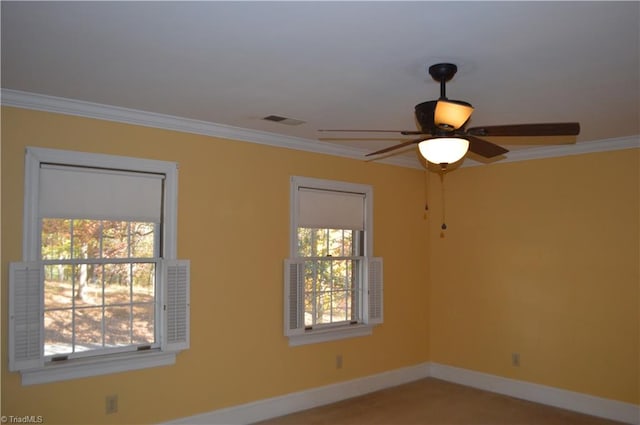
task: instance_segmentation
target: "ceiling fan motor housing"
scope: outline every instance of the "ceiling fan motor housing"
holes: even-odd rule
[[[415,106],[415,116],[418,123],[422,132],[426,134],[434,134],[436,129],[435,127],[434,120],[435,108],[437,104],[436,100],[421,103]]]

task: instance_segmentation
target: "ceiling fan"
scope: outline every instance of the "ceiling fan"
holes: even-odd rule
[[[483,139],[483,137],[575,136],[579,134],[580,126],[578,122],[501,125],[473,127],[464,129],[474,109],[470,104],[464,101],[448,99],[446,95],[446,82],[452,79],[457,71],[457,65],[449,63],[438,63],[429,67],[428,71],[432,78],[440,83],[440,99],[421,103],[415,106],[415,117],[420,129],[416,131],[408,130],[403,131],[385,130],[318,130],[324,132],[375,132],[398,133],[402,135],[415,135],[420,137],[367,154],[366,156],[373,156],[390,152],[414,144],[418,144],[420,152],[428,161],[439,164],[444,171],[448,164],[455,162],[462,158],[468,150],[486,158],[492,158],[507,153],[508,149]]]

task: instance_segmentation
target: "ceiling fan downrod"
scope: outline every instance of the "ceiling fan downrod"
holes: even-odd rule
[[[428,70],[429,73],[434,80],[440,83],[440,99],[446,100],[446,82],[453,78],[457,71],[457,67],[455,64],[447,63],[438,63],[430,66]]]

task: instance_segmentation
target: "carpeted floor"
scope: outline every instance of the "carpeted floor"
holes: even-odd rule
[[[611,425],[620,423],[612,421],[505,396],[430,378],[421,380],[320,407],[261,422],[260,425],[309,425],[313,424],[352,425],[358,424],[367,425],[401,425],[405,424],[426,425],[470,424],[479,425],[514,425],[518,424],[571,425]]]

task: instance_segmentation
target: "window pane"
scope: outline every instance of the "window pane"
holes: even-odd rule
[[[42,220],[42,245],[41,254],[43,260],[56,259],[71,259],[71,220],[63,219],[55,219],[47,218]]]
[[[305,311],[304,318],[305,326],[312,326],[314,323],[314,317],[313,313],[314,309],[314,295],[310,292],[306,292],[304,297],[305,307]]]
[[[73,266],[74,274],[73,296],[76,306],[96,306],[102,304],[102,286],[101,282],[102,266],[94,264],[81,264]]]
[[[306,293],[310,293],[314,291],[315,287],[315,283],[317,279],[316,276],[316,268],[317,261],[308,261],[304,263],[304,289]]]
[[[298,242],[298,256],[305,257],[312,256],[312,239],[313,229],[307,228],[298,228],[297,230],[298,236],[297,234]]]
[[[131,222],[131,257],[138,258],[154,258],[155,225],[153,223],[149,223]]]
[[[44,286],[44,305],[45,309],[60,308],[70,308],[72,304],[72,268],[68,265],[45,265],[44,270],[45,275]]]
[[[130,303],[131,296],[129,284],[130,280],[130,274],[131,264],[107,264],[103,266],[105,267],[104,291],[105,305],[126,304]]]
[[[45,337],[45,343],[44,352],[45,356],[69,353],[73,352],[72,341],[72,329],[70,325],[72,318],[72,311],[69,309],[62,310],[46,311],[44,315]]]
[[[96,308],[88,308],[76,309],[74,317],[75,319],[75,351],[78,352],[102,347],[102,310],[101,306]]]
[[[346,295],[344,291],[336,291],[333,294],[332,302],[333,300],[333,321],[344,321],[349,320],[347,314],[348,312],[346,302]]]
[[[96,258],[100,258],[100,244],[101,222],[97,220],[72,220],[72,232],[73,236],[72,241],[72,257],[76,259]]]
[[[144,303],[142,304],[134,304],[133,309],[134,318],[133,337],[133,344],[143,344],[147,343],[151,344],[155,342],[155,308],[153,303]]]
[[[130,307],[107,307],[105,310],[105,346],[119,346],[131,344],[131,326]]]
[[[129,257],[129,222],[109,221],[103,221],[102,242],[102,258],[125,258]]]
[[[317,295],[316,300],[316,324],[331,323],[332,321],[332,306],[331,297],[332,295],[330,291],[323,291]]]
[[[155,295],[155,264],[151,263],[138,263],[132,265],[132,276],[133,280],[132,293],[132,302],[136,303],[141,302],[151,302]]]

